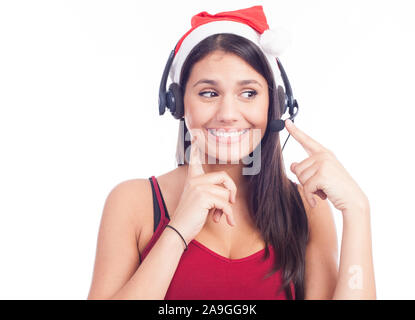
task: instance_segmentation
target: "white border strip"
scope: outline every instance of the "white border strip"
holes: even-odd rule
[[[233,21],[214,21],[202,25],[193,30],[183,41],[173,61],[169,76],[172,82],[179,83],[181,70],[185,60],[192,49],[195,46],[201,41],[214,34],[223,33],[230,33],[242,36],[252,41],[259,47],[266,57],[271,68],[272,69],[277,86],[278,84],[283,85],[281,75],[275,57],[265,52],[260,45],[260,38],[261,34],[246,24]]]

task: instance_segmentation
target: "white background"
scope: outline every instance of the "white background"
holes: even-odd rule
[[[263,4],[270,27],[283,26],[291,35],[292,45],[281,58],[300,106],[296,125],[333,152],[369,197],[371,208],[374,260],[378,299],[415,299],[413,288],[415,284],[413,181],[415,160],[413,155],[414,103],[412,97],[414,82],[413,8],[411,1],[207,1],[47,1],[14,1],[0,1],[0,299],[86,299],[92,277],[98,229],[105,199],[113,187],[124,180],[157,176],[174,169],[178,122],[167,112],[162,118],[158,114],[158,86],[168,55],[178,40],[190,27],[191,16],[202,11],[214,13]],[[287,171],[292,162],[302,160],[308,155],[291,136],[284,151]],[[341,241],[341,212],[335,211],[339,248]]]

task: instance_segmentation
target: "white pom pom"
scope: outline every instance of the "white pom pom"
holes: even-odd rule
[[[260,37],[260,45],[265,52],[275,57],[279,57],[290,45],[291,41],[287,30],[280,27],[281,28],[275,29],[271,29],[273,30],[268,29],[263,32]]]

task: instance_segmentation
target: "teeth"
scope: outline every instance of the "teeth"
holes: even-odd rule
[[[207,130],[211,133],[211,134],[215,136],[226,137],[232,137],[239,136],[247,132],[248,130],[249,129],[245,129],[240,131],[230,132],[226,132],[222,130],[210,129]]]

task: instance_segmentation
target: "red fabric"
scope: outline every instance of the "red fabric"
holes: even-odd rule
[[[269,28],[262,6],[260,5],[238,10],[234,11],[222,12],[212,15],[205,11],[199,13],[193,16],[191,20],[191,25],[192,27],[179,41],[175,51],[176,55],[182,43],[188,34],[201,25],[214,21],[225,20],[230,21],[234,21],[244,23],[248,25],[254,29],[261,34]]]
[[[267,279],[262,279],[273,267],[275,251],[269,245],[270,255],[265,261],[261,260],[265,253],[265,248],[247,257],[239,259],[229,259],[218,254],[194,239],[188,245],[188,249],[182,255],[177,268],[165,296],[164,300],[245,300],[252,299],[264,300],[287,299],[283,289],[277,296],[277,292],[281,285],[281,271],[276,272]],[[161,220],[149,243],[144,250],[141,259],[143,261],[169,222],[165,212],[157,182],[153,175],[152,179],[161,213]],[[291,282],[291,292],[295,299],[294,287]]]

